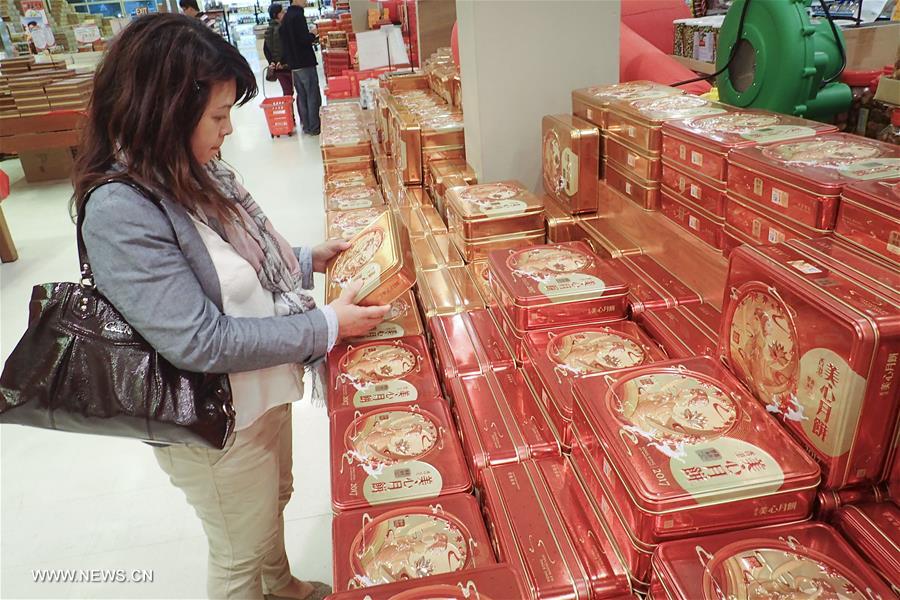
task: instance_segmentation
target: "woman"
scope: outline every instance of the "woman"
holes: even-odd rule
[[[269,7],[268,11],[270,19],[264,38],[263,53],[269,64],[268,68],[273,71],[282,88],[283,96],[293,96],[293,90],[292,75],[289,67],[283,63],[283,52],[279,32],[279,26],[285,14],[281,3],[273,2]]]
[[[317,600],[327,595],[329,587],[292,578],[284,546],[283,510],[292,493],[290,403],[302,397],[302,366],[319,362],[338,339],[366,333],[383,318],[389,307],[359,307],[352,303],[354,288],[329,305],[318,309],[304,290],[311,288],[313,271],[320,271],[347,243],[332,240],[311,248],[290,248],[227,168],[215,158],[230,128],[231,106],[248,102],[258,92],[254,75],[238,51],[195,19],[167,13],[138,18],[114,40],[95,75],[93,97],[74,174],[75,198],[85,204],[84,239],[98,288],[135,328],[164,358],[185,371],[229,373],[236,415],[236,432],[221,451],[179,445],[154,448],[158,463],[185,495],[202,521],[209,542],[208,593],[211,598],[261,598],[265,596]],[[105,183],[84,200],[86,192],[111,176],[131,178],[159,195],[161,208],[122,183]]]

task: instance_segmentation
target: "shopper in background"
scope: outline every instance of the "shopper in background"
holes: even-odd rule
[[[198,19],[208,27],[212,29],[215,27],[214,21],[204,12],[200,10],[197,0],[179,0],[179,6],[184,15]]]
[[[302,582],[292,577],[285,550],[283,510],[292,494],[291,403],[303,397],[303,366],[317,365],[339,338],[364,334],[382,320],[389,307],[358,307],[351,301],[360,286],[349,287],[339,299],[320,309],[305,291],[333,257],[348,245],[339,241],[292,249],[216,154],[231,130],[230,110],[249,101],[258,93],[254,74],[240,52],[196,20],[168,13],[138,17],[116,37],[96,71],[93,95],[74,172],[75,199],[83,205],[85,192],[100,184],[86,203],[83,236],[97,287],[138,333],[175,367],[192,372],[229,373],[237,429],[222,450],[176,445],[153,448],[158,462],[196,511],[208,538],[208,591],[210,598],[262,599],[266,593],[281,598],[319,600],[331,591],[325,584]],[[126,184],[108,180],[127,177],[153,191],[160,199],[160,207]]]
[[[289,66],[284,63],[283,52],[279,29],[285,14],[281,3],[273,2],[269,7],[268,11],[270,19],[264,38],[263,52],[269,64],[268,68],[273,71],[282,88],[284,97],[293,95],[292,74]]]
[[[321,96],[317,71],[317,61],[313,47],[316,38],[307,25],[303,7],[305,0],[292,0],[292,4],[287,10],[280,27],[280,36],[284,55],[292,71],[293,82],[296,92],[296,101],[303,131],[312,135],[319,135],[320,129],[319,111],[321,104]]]

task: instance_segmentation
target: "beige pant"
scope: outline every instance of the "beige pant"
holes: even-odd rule
[[[210,599],[262,599],[264,594],[281,589],[292,580],[285,549],[283,511],[292,494],[292,432],[290,403],[269,410],[248,428],[235,432],[223,450],[178,446],[154,448],[156,458],[175,486],[181,489],[201,520],[208,539],[209,548],[207,589]]]

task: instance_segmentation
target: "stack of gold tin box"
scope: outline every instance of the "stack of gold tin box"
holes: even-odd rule
[[[321,108],[321,149],[324,167],[326,174],[347,171],[371,170],[373,158],[373,151],[370,136],[367,129],[370,118],[357,104],[333,104]]]

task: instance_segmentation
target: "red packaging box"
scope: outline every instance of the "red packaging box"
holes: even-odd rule
[[[572,444],[572,386],[574,381],[585,378],[601,376],[663,360],[667,358],[661,349],[634,322],[624,321],[605,325],[576,326],[562,329],[556,328],[550,331],[530,332],[525,335],[525,347],[529,360],[525,362],[524,370],[539,396],[561,438],[564,448],[570,448]]]
[[[495,321],[508,342],[518,367],[524,365],[529,359],[525,346],[525,337],[526,331],[517,329],[511,322],[503,307],[500,303],[496,303],[489,308]],[[530,331],[549,331],[555,328],[551,326],[532,330]]]
[[[761,528],[661,544],[653,558],[653,573],[655,588],[665,591],[658,600],[738,598],[833,598],[867,600],[879,598],[885,600],[895,596],[891,591],[832,527],[819,523],[800,523],[796,524]]]
[[[845,488],[841,490],[820,490],[817,494],[814,519],[825,522],[833,522],[838,510],[847,506],[883,502],[887,501],[887,496],[882,486],[874,485]]]
[[[424,580],[415,579],[380,585],[373,587],[336,593],[329,596],[329,600],[433,600],[437,598],[444,600],[496,600],[524,598],[525,592],[519,576],[505,564],[430,576]]]
[[[501,332],[490,313],[487,309],[478,309],[454,315],[438,316],[428,318],[428,325],[435,350],[434,356],[436,369],[441,373],[445,385],[457,377],[478,374],[515,367],[515,359]]]
[[[554,245],[540,245],[519,251],[506,250],[491,252],[488,258],[491,289],[514,327],[521,331],[544,327],[591,321],[596,322],[620,319],[627,315],[626,297],[629,289],[618,278],[618,270],[607,261],[600,260],[584,242],[568,242]]]
[[[650,211],[658,210],[660,186],[658,181],[652,182],[640,181],[624,172],[614,163],[604,160],[606,182],[609,187],[624,196],[645,210]]]
[[[619,272],[629,287],[628,302],[631,317],[638,320],[643,312],[649,310],[658,310],[681,305],[693,305],[702,303],[702,297],[647,254],[636,256],[623,256],[617,259],[615,264],[620,267]]]
[[[337,515],[332,522],[333,544],[333,587],[336,592],[413,580],[422,585],[422,578],[446,574],[459,575],[470,570],[490,566],[496,563],[485,527],[479,511],[478,503],[471,495],[457,494],[432,502],[413,502],[377,509],[359,510]],[[378,588],[373,588],[373,593],[378,593]]]
[[[725,226],[732,232],[736,231],[740,233],[739,237],[756,245],[769,245],[793,239],[808,239],[830,235],[830,231],[812,228],[790,220],[783,214],[769,210],[760,205],[736,196],[729,192],[727,196],[727,205]]]
[[[568,213],[596,212],[598,201],[598,189],[600,138],[600,130],[590,123],[572,115],[545,115],[542,120],[542,169],[544,190],[561,204]]]
[[[843,507],[838,512],[834,523],[837,528],[868,563],[891,587],[894,593],[900,595],[900,508],[890,502],[882,502],[848,506]]]
[[[370,342],[358,345],[348,344],[336,346],[328,355],[326,364],[329,377],[329,391],[328,396],[329,414],[344,408],[365,408],[390,404],[408,404],[442,397],[432,361],[423,336],[407,336],[399,339]]]
[[[608,136],[605,141],[605,159],[619,170],[628,176],[646,184],[659,181],[661,177],[661,161],[658,155],[654,157],[645,155],[643,150],[632,148],[627,141],[615,136]]]
[[[690,174],[681,171],[664,160],[662,168],[662,183],[663,189],[668,188],[675,191],[709,213],[714,217],[724,218],[726,214],[726,193],[723,186],[719,187],[706,182]]]
[[[741,110],[724,114],[702,116],[681,121],[670,121],[662,124],[663,146],[663,159],[711,182],[726,182],[728,167],[728,153],[732,150],[812,137],[820,134],[837,132],[836,126],[765,111]]]
[[[724,244],[724,219],[715,217],[676,192],[663,187],[660,197],[660,212],[669,219],[681,226],[685,230],[715,249],[721,250]]]
[[[383,407],[366,411],[348,410],[337,411],[331,418],[331,451],[332,503],[335,512],[391,503],[442,496],[470,490],[472,483],[449,409],[443,400],[421,401],[412,407],[401,406]]]
[[[648,311],[641,314],[640,324],[664,350],[670,358],[681,359],[704,355],[711,355],[716,353],[718,345],[718,335],[721,324],[721,312],[707,302]]]
[[[651,99],[674,95],[684,95],[684,90],[648,81],[634,81],[615,84],[608,84],[589,87],[572,91],[572,110],[573,114],[597,125],[604,131],[607,127],[607,118],[610,105],[618,103],[646,99]]]
[[[877,181],[870,181],[845,185],[835,229],[836,235],[874,252],[895,263],[900,263],[900,183],[893,184]]]
[[[590,521],[576,513],[565,515],[585,532],[581,538],[573,537],[564,516],[581,493],[571,472],[571,466],[566,458],[561,457],[488,468],[484,472],[483,508],[487,523],[495,541],[500,559],[520,574],[529,593],[524,598],[561,600],[621,598],[630,592],[628,579],[615,554],[607,555],[603,546],[610,547],[605,531],[594,530]],[[562,507],[557,498],[563,498]]]
[[[897,415],[900,377],[895,377],[900,349],[900,307],[894,297],[883,295],[809,255],[785,244],[760,248],[744,246],[735,250],[731,256],[719,352],[725,362],[771,412],[779,415],[785,426],[822,465],[825,490],[877,482],[890,446]]]
[[[728,191],[779,212],[791,220],[816,229],[830,230],[834,228],[841,192],[844,185],[862,180],[888,180],[900,178],[900,147],[848,134],[829,134],[810,139],[784,142],[761,147],[739,149],[729,154]]]
[[[682,537],[807,518],[811,511],[821,472],[815,462],[804,453],[728,371],[710,356],[667,362],[604,377],[583,379],[575,382],[573,425],[584,453],[634,539],[647,546]]]
[[[481,471],[487,467],[535,458],[560,455],[560,446],[557,433],[520,370],[507,370],[466,377],[455,378],[450,384],[450,394],[454,402],[454,408],[465,455],[477,483],[481,484]]]

